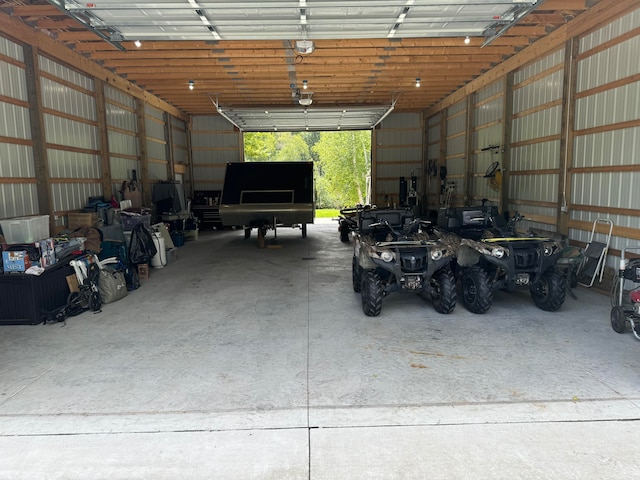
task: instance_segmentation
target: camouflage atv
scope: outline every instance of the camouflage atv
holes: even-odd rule
[[[450,251],[439,241],[423,231],[424,222],[414,218],[411,210],[371,210],[360,212],[358,216],[358,226],[354,234],[354,254],[352,262],[352,281],[354,291],[361,293],[363,311],[368,316],[380,315],[383,297],[393,292],[411,292],[430,297],[437,312],[447,314],[454,310],[456,303],[456,292],[455,279],[449,265],[453,257]]]
[[[470,312],[481,314],[487,312],[492,304],[494,291],[499,290],[513,291],[517,289],[528,288],[534,302],[538,308],[548,311],[558,310],[565,301],[565,278],[555,267],[562,254],[562,246],[559,241],[547,238],[520,236],[515,233],[515,223],[522,217],[516,216],[508,224],[499,214],[495,206],[440,209],[438,216],[436,232],[443,242],[449,244],[456,252],[456,274],[461,279],[463,303]]]

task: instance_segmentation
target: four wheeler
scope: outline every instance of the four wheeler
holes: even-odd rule
[[[358,204],[354,207],[346,207],[340,210],[340,214],[338,220],[339,224],[338,229],[340,236],[340,240],[345,243],[350,241],[349,235],[353,230],[353,232],[357,231],[358,227],[359,216],[361,212],[367,212],[373,209],[374,211],[377,207],[374,205],[364,205]]]
[[[463,303],[470,312],[481,314],[487,312],[492,305],[493,293],[497,290],[513,291],[519,288],[529,288],[533,300],[538,308],[548,311],[555,311],[561,307],[565,299],[565,278],[555,267],[557,261],[563,255],[561,242],[548,238],[521,236],[515,233],[515,223],[523,217],[517,215],[507,223],[494,206],[447,208],[439,210],[436,232],[452,244],[457,243],[456,256],[457,260],[456,271],[462,283]]]
[[[626,329],[626,322],[629,321],[633,333],[636,338],[640,340],[640,258],[628,258],[628,253],[635,251],[636,255],[640,252],[640,247],[626,247],[621,254],[619,273],[612,286],[611,297],[612,308],[611,313],[611,325],[614,331],[618,333],[624,333]]]
[[[431,237],[423,229],[425,222],[415,219],[411,210],[371,210],[359,212],[358,225],[354,238],[354,252],[352,264],[353,291],[361,293],[363,311],[368,316],[380,315],[383,298],[391,292],[412,292],[431,297],[435,310],[440,313],[450,314],[456,306],[456,293],[455,278],[449,266],[452,256],[447,247],[438,240]]]

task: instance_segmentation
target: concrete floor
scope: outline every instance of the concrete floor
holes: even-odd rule
[[[351,245],[339,242],[336,222],[310,225],[308,239],[302,239],[299,230],[279,229],[279,248],[257,249],[255,237],[246,242],[241,231],[200,232],[200,238],[179,249],[177,262],[163,269],[153,269],[141,288],[97,314],[87,312],[62,324],[0,327],[0,479],[433,479],[640,479],[640,459],[635,451],[640,433],[640,344],[631,333],[616,335],[609,325],[609,297],[581,288],[556,314],[536,309],[527,293],[498,293],[488,315],[469,314],[460,303],[452,315],[437,315],[430,303],[414,295],[393,294],[385,299],[380,317],[366,318],[350,283]]]

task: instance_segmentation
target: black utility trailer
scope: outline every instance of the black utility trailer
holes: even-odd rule
[[[257,228],[262,236],[269,229],[276,231],[276,227],[282,226],[301,227],[302,236],[306,237],[308,223],[313,223],[315,211],[314,197],[313,162],[295,162],[263,162],[227,163],[226,171],[220,207],[220,216],[224,226],[242,226],[245,230],[245,238],[250,238],[251,228]]]

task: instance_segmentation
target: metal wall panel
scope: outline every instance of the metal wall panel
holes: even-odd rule
[[[46,142],[55,144],[95,150],[99,150],[99,141],[97,128],[87,124],[45,113],[44,116]]]
[[[167,166],[164,164],[153,162],[149,162],[148,166],[148,170],[149,180],[153,182],[154,181],[163,181],[167,180]]]
[[[9,178],[35,178],[33,151],[31,146],[9,143],[4,143],[0,142],[0,177]],[[4,186],[0,183],[0,189]]]
[[[108,132],[109,144],[109,151],[113,154],[117,154],[135,156],[139,156],[139,148],[138,137],[111,130]]]
[[[86,206],[87,199],[91,196],[103,195],[101,183],[55,183],[51,185],[52,204],[54,212],[63,212],[82,209]]]
[[[447,136],[455,135],[466,131],[466,125],[467,121],[466,116],[466,111],[454,115],[450,115],[447,120]]]
[[[579,173],[574,174],[572,178],[572,191],[571,200],[572,204],[628,209],[637,209],[640,204],[640,191],[638,187],[640,180],[640,172],[617,172],[601,172]],[[639,227],[636,220],[635,228]]]
[[[1,54],[24,63],[24,51],[22,46],[4,37],[0,36],[0,54]]]
[[[40,81],[42,96],[42,100],[44,108],[50,109],[92,121],[96,121],[97,118],[95,98],[82,92],[71,89],[64,85],[46,78],[42,77]]]
[[[145,116],[148,116],[153,118],[163,123],[164,123],[164,113],[163,111],[148,104],[144,104],[144,110]]]
[[[105,108],[108,127],[113,127],[133,133],[137,133],[137,117],[136,113],[118,105],[106,103]]]
[[[136,99],[130,95],[109,85],[105,85],[104,92],[107,103],[118,104],[125,107],[129,110],[135,112],[136,108]]]
[[[488,86],[480,90],[476,93],[476,97],[475,99],[478,104],[492,97],[500,94],[504,92],[505,85],[503,80],[495,82]]]
[[[222,132],[224,131],[235,132],[234,126],[221,116],[219,115],[208,115],[204,116],[194,116],[192,120],[192,129],[195,131],[203,130],[204,131],[217,131]]]
[[[634,83],[603,91],[596,94],[581,98],[576,101],[576,129],[580,130],[640,119],[640,81]],[[638,52],[640,55],[640,47]]]
[[[237,149],[239,148],[239,136],[237,132],[222,131],[220,132],[202,132],[192,131],[191,136],[191,140],[192,148],[197,149],[201,148],[208,149],[220,148]]]
[[[164,123],[158,123],[157,121],[147,118],[145,124],[146,134],[148,138],[152,138],[160,140],[163,142],[166,142],[165,135],[165,127]]]
[[[7,218],[19,216],[35,215],[39,213],[37,189],[36,184],[19,183],[21,184],[4,184],[0,185],[0,218]]]
[[[0,102],[0,136],[4,136],[21,139],[31,139],[31,129],[30,125],[29,112],[28,108],[3,102]]]
[[[595,133],[591,135],[587,135],[577,136],[574,141],[574,153],[573,166],[577,168],[588,167],[592,166],[599,167],[604,167],[614,165],[636,165],[639,163],[638,156],[638,150],[640,147],[640,127],[622,129]]]
[[[204,167],[200,167],[194,166],[193,170],[194,178],[194,183],[202,184],[203,183],[209,183],[218,184],[217,187],[221,188],[225,173],[226,167],[226,163],[224,167],[218,168]]]
[[[394,129],[390,131],[379,130],[376,134],[376,141],[378,146],[400,145],[401,146],[421,144],[422,142],[422,130],[413,128],[413,130]]]
[[[511,148],[510,156],[511,162],[511,171],[515,172],[531,170],[554,169],[559,168],[560,154],[560,140],[537,143],[515,147]]]
[[[380,123],[379,128],[381,132],[387,129],[411,129],[420,127],[421,115],[416,113],[401,113],[393,112]]]
[[[100,157],[97,155],[93,155],[85,153],[66,151],[54,149],[48,149],[47,154],[49,165],[49,174],[51,178],[86,178],[97,179],[101,178]]]
[[[478,127],[489,123],[501,121],[503,117],[504,109],[504,101],[503,97],[498,97],[493,100],[481,104],[476,106],[474,114],[474,126]]]
[[[518,84],[556,66],[564,63],[565,55],[565,48],[556,51],[514,72],[514,84]]]
[[[430,160],[437,160],[439,159],[440,149],[440,144],[438,143],[439,144],[434,144],[430,145],[427,149],[427,159]]]
[[[640,25],[640,10],[634,10],[633,12],[610,23],[586,36],[581,39],[579,47],[579,53],[584,53],[597,47],[611,40],[631,31]]]
[[[26,81],[25,70],[18,66],[0,60],[0,79],[3,79],[0,83],[0,95],[24,101],[27,101]]]
[[[634,58],[640,51],[640,36],[636,36],[602,51],[590,56],[579,62],[578,69],[578,76],[577,91],[580,92],[613,82],[640,73],[640,62],[634,61],[622,61],[620,60]]]
[[[162,160],[166,160],[166,154],[167,152],[166,145],[149,139],[147,141],[147,157],[150,159]]]
[[[209,151],[205,150],[195,151],[192,151],[192,161],[194,165],[213,164],[221,164],[225,165],[230,162],[239,162],[240,160],[237,151],[233,150],[211,150]]]
[[[562,107],[560,105],[540,111],[537,111],[529,115],[523,117],[519,117],[512,120],[512,133],[511,138],[512,142],[517,142],[529,140],[560,134],[561,132]]]
[[[113,179],[117,179],[122,180],[131,178],[130,174],[132,170],[136,170],[137,172],[141,172],[140,166],[140,161],[134,160],[118,157],[110,157],[110,165],[111,175]]]
[[[456,155],[465,153],[466,145],[466,136],[459,136],[449,139],[447,139],[446,144],[446,148],[447,156]]]
[[[69,68],[59,63],[39,54],[38,58],[40,70],[86,90],[93,92],[95,91],[95,87],[93,79],[75,70]]]
[[[561,99],[563,91],[564,69],[552,73],[536,81],[519,88],[515,88],[513,98],[514,112],[520,112]]]
[[[451,117],[466,110],[466,100],[462,100],[449,107],[447,113],[449,117]]]
[[[535,175],[513,175],[510,182],[509,195],[511,199],[523,201],[529,200],[534,201],[557,202],[558,198],[558,191],[559,179],[557,174],[537,174]],[[555,217],[555,208],[553,215]]]

